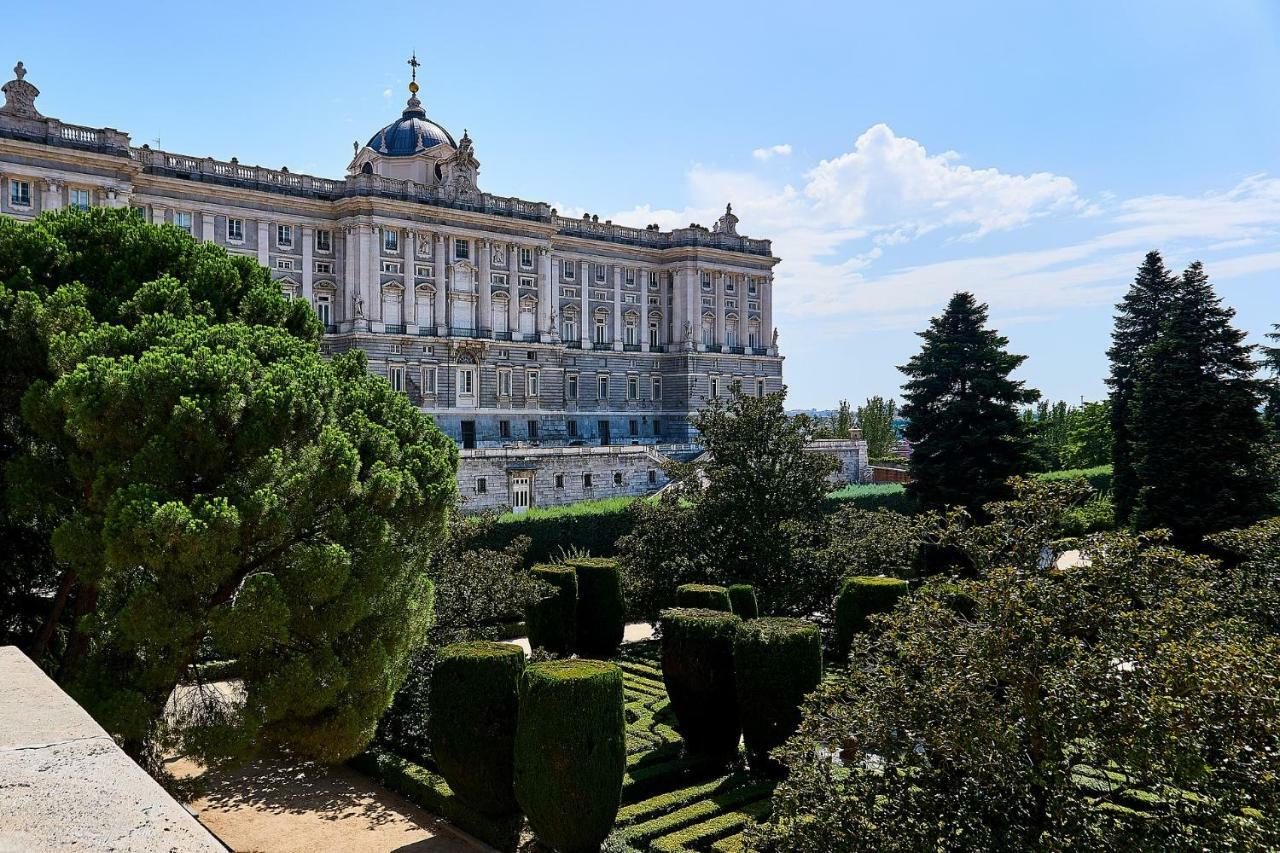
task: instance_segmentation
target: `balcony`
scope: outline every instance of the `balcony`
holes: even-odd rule
[[[385,333],[390,334],[405,334],[406,326],[402,324],[385,324],[384,329]]]
[[[576,339],[564,340],[563,344],[566,348],[571,349],[581,349],[582,345],[581,341]]]
[[[718,344],[705,344],[705,351],[708,352],[718,353],[722,352],[722,346]]]
[[[469,338],[476,337],[476,330],[472,328],[458,327],[449,327],[448,334],[451,337],[456,337]]]
[[[623,352],[640,352],[642,347],[638,344],[623,344]]]
[[[730,346],[726,348],[727,352],[731,354],[736,354],[740,355],[745,353],[746,348],[739,346]]]
[[[338,334],[338,328],[337,324],[324,324],[324,330],[325,334]]]
[[[511,331],[493,331],[493,339],[499,341],[509,341],[513,340]]]
[[[418,336],[436,336],[436,328],[434,324],[419,325]]]
[[[661,344],[650,344],[649,351],[657,353],[662,353],[666,352],[666,346]]]
[[[613,348],[612,343],[606,342],[597,342],[592,342],[592,350],[597,351],[611,351]]]

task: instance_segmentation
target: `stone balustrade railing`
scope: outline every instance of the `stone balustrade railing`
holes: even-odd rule
[[[130,141],[127,134],[110,128],[95,128],[70,124],[51,118],[32,118],[0,114],[0,136],[8,137],[60,147],[68,147],[120,156],[128,156],[130,149]]]

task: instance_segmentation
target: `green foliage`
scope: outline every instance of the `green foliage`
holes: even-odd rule
[[[625,603],[623,597],[620,568],[617,561],[609,558],[578,558],[567,564],[576,570],[578,595],[576,616],[577,628],[577,650],[582,656],[604,658],[612,657],[617,651],[623,637],[625,626]]]
[[[599,555],[615,555],[618,540],[632,530],[633,515],[626,510],[633,505],[647,503],[642,499],[623,497],[580,502],[556,507],[535,507],[520,515],[508,514],[496,517],[497,524],[487,524],[478,543],[491,550],[503,550],[519,537],[529,539],[528,559],[533,562],[549,562],[568,549],[577,548]],[[474,516],[478,524],[490,516]]]
[[[880,631],[856,636],[849,669],[828,678],[807,702],[800,731],[781,751],[788,775],[775,794],[771,823],[746,833],[749,849],[801,851],[908,851],[958,848],[974,850],[1063,850],[1067,849],[1198,850],[1274,849],[1280,842],[1280,722],[1271,678],[1280,668],[1280,641],[1275,632],[1280,527],[1276,520],[1214,540],[1234,557],[1224,562],[1181,552],[1159,538],[1107,533],[1084,543],[1084,562],[1064,570],[1044,570],[1040,545],[1076,486],[1027,480],[1015,502],[988,510],[992,524],[956,528],[955,545],[968,553],[979,574],[973,580],[933,579],[880,621]]]
[[[838,658],[844,660],[856,634],[868,631],[870,627],[868,616],[891,611],[895,607],[899,599],[907,594],[909,587],[907,581],[892,577],[868,576],[852,576],[844,579],[838,593],[835,611],[837,639],[836,648]]]
[[[914,480],[906,489],[926,507],[963,506],[975,512],[986,503],[1006,495],[1006,479],[1029,470],[1029,443],[1017,408],[1035,401],[1040,393],[1009,377],[1026,358],[1007,352],[1008,339],[987,328],[987,306],[979,304],[970,293],[955,293],[943,314],[931,320],[930,327],[919,335],[924,341],[921,351],[900,369],[907,376],[905,402],[900,414],[908,421],[904,436],[914,444],[910,467]]]
[[[694,506],[669,491],[653,502],[635,502],[628,510],[632,523],[631,531],[617,543],[619,558],[624,568],[625,595],[629,617],[634,620],[655,621],[662,609],[675,605],[675,590],[681,584],[709,579],[708,557],[702,553]]]
[[[1115,529],[1114,505],[1110,495],[1096,495],[1070,510],[1066,515],[1057,533],[1064,537],[1078,537]]]
[[[756,619],[759,615],[759,609],[754,587],[749,584],[739,584],[729,585],[728,591],[731,607],[731,612],[743,619]]]
[[[323,360],[316,347],[320,326],[309,306],[286,301],[263,268],[170,228],[149,226],[122,210],[46,214],[29,225],[0,219],[0,334],[24,355],[4,363],[7,408],[0,416],[6,431],[5,518],[39,518],[35,529],[47,530],[62,591],[33,651],[132,755],[154,767],[162,740],[211,762],[269,743],[324,762],[344,759],[364,747],[401,681],[432,620],[432,587],[422,565],[455,498],[456,446],[383,380],[370,376],[359,353]],[[203,645],[234,652],[244,677],[244,702],[209,694],[177,732],[162,709]]]
[[[728,612],[732,610],[729,592],[727,588],[723,586],[707,584],[689,583],[680,585],[676,590],[676,606],[682,608],[698,608]]]
[[[854,416],[850,404],[846,399],[839,402],[838,412],[835,419],[834,428],[834,433],[837,438],[848,438],[854,425]]]
[[[556,654],[569,654],[576,643],[577,629],[576,613],[578,604],[577,571],[569,566],[539,564],[532,567],[531,574],[551,588],[551,592],[529,607],[527,621],[529,639],[532,646]]]
[[[773,772],[779,768],[770,757],[771,750],[780,746],[795,733],[801,719],[800,707],[806,695],[815,690],[822,678],[822,638],[817,626],[804,620],[766,617],[739,624],[734,639],[734,663],[736,687],[744,741],[751,768],[756,771]]]
[[[559,853],[596,853],[612,827],[619,807],[626,758],[622,671],[612,664],[596,661],[552,661],[528,665],[521,678],[515,752],[515,794],[539,840]]]
[[[440,650],[433,670],[431,727],[432,757],[453,791],[465,802],[484,814],[505,815],[517,810],[513,788],[513,758],[519,677],[525,666],[524,652],[518,645],[480,641],[450,645]]]
[[[850,484],[828,494],[824,505],[829,512],[844,506],[849,506],[868,511],[883,509],[906,515],[910,515],[919,511],[918,501],[907,493],[903,484]]]
[[[741,731],[735,689],[733,654],[734,633],[742,619],[732,614],[717,610],[677,608],[665,610],[661,615],[663,680],[687,747],[720,762],[728,761],[736,755]]]
[[[897,412],[895,401],[891,398],[887,399],[879,396],[874,396],[867,399],[863,406],[857,408],[857,423],[868,446],[868,456],[873,459],[888,457],[898,442],[898,435],[892,424]]]
[[[1089,402],[1068,411],[1067,438],[1060,459],[1061,466],[1068,468],[1090,468],[1098,466],[1110,466],[1113,443],[1111,404],[1108,399],[1101,402]]]

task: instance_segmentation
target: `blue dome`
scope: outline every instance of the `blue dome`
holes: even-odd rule
[[[456,148],[456,143],[447,130],[426,118],[425,110],[415,103],[417,99],[413,98],[403,113],[401,118],[378,131],[367,143],[368,147],[385,156],[410,156],[444,143]]]

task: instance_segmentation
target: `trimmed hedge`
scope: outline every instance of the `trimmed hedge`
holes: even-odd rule
[[[622,591],[620,566],[616,560],[608,558],[587,557],[569,560],[565,563],[576,570],[578,595],[576,615],[576,647],[579,654],[589,657],[608,658],[616,654],[623,638],[625,623],[625,606]]]
[[[679,723],[679,729],[689,750],[704,754],[716,761],[727,762],[736,756],[741,731],[736,696],[733,659],[733,639],[741,618],[727,612],[704,609],[673,608],[663,611],[660,618],[662,634],[662,673],[672,709]]]
[[[541,509],[535,508],[518,517],[503,518],[491,526],[473,547],[503,550],[521,535],[529,537],[530,545],[525,558],[530,564],[550,561],[563,551],[575,548],[603,555],[615,555],[617,540],[633,530],[635,515],[629,511],[629,501],[608,500],[595,502],[588,506],[574,505]]]
[[[899,578],[854,576],[843,579],[836,604],[837,650],[842,659],[848,654],[854,634],[864,631],[868,628],[867,615],[891,611],[899,598],[908,592],[908,582]]]
[[[695,583],[689,583],[678,586],[676,590],[676,607],[681,608],[697,608],[721,611],[731,612],[731,602],[728,590],[724,586]]]
[[[519,684],[519,711],[515,742],[515,795],[538,839],[560,853],[595,853],[610,832],[619,809],[626,758],[623,677],[619,667],[600,661],[575,660],[539,662],[526,667]]]
[[[769,755],[770,751],[785,742],[797,729],[801,720],[800,707],[805,696],[817,688],[822,678],[822,644],[820,631],[815,624],[799,619],[768,617],[755,619],[738,625],[734,643],[735,681],[744,740],[750,766],[755,771],[776,773],[780,767]]]
[[[759,616],[757,597],[753,585],[740,583],[729,585],[728,592],[732,612],[744,619],[753,619]]]
[[[535,578],[555,588],[554,592],[532,605],[527,614],[528,638],[532,646],[557,654],[568,654],[576,643],[578,586],[576,569],[568,566],[540,564],[532,568],[531,573]]]
[[[433,760],[458,797],[481,812],[491,815],[504,815],[517,811],[512,787],[513,771],[512,755],[516,722],[518,681],[525,664],[525,654],[519,646],[493,642],[469,642],[446,646],[439,651],[432,673],[430,730]]]

